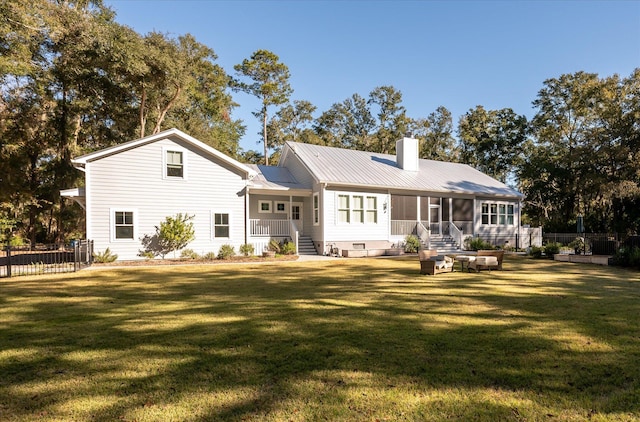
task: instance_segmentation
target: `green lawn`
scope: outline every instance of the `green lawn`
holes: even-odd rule
[[[68,275],[0,279],[0,420],[187,421],[212,420],[354,420],[358,421],[409,420],[640,420],[640,273],[615,268],[506,257],[503,271],[420,276],[416,257],[396,259],[354,259],[301,263],[238,264],[90,270]]]

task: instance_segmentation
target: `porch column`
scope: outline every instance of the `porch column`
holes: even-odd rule
[[[244,242],[245,244],[249,244],[250,232],[250,219],[249,212],[250,214],[249,201],[249,188],[247,185],[245,188],[245,213],[244,211],[245,217],[245,237],[244,235],[245,240]]]
[[[416,199],[417,203],[417,222],[421,222],[421,197],[418,195]]]
[[[449,199],[449,220],[450,226],[453,225],[453,199],[451,196]]]
[[[475,196],[473,199],[473,221],[472,228],[473,232],[472,235],[475,235],[477,231],[476,229],[477,219],[477,199]]]

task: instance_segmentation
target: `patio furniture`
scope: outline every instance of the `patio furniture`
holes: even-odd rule
[[[462,271],[464,271],[466,266],[468,272],[469,268],[469,264],[470,262],[475,260],[476,256],[462,255],[457,255],[455,258],[456,261],[460,262],[461,270]]]
[[[433,250],[419,250],[418,255],[420,260],[421,268],[420,273],[424,275],[434,275],[445,272],[452,272],[454,261],[452,257],[437,254],[437,251]]]
[[[502,266],[504,254],[504,250],[478,250],[475,261],[470,261],[468,265],[468,269],[473,269],[478,272],[483,269],[490,270],[494,269],[498,270],[502,270]]]

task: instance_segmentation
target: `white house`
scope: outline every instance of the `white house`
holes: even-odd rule
[[[290,142],[284,145],[278,166],[247,165],[238,162],[175,128],[163,132],[79,157],[72,162],[85,173],[85,187],[65,190],[62,195],[76,200],[86,208],[86,232],[98,252],[108,248],[122,260],[140,259],[141,237],[155,233],[155,227],[168,216],[184,213],[194,216],[195,240],[187,246],[199,253],[217,252],[222,244],[229,244],[238,249],[241,244],[253,244],[257,253],[263,250],[271,238],[291,238],[303,253],[326,253],[330,246],[345,250],[363,249],[380,251],[402,242],[408,234],[417,234],[424,243],[448,248],[460,246],[465,236],[479,236],[495,243],[514,242],[519,231],[521,193],[467,165],[418,159],[418,140],[405,138],[397,142],[397,156]]]

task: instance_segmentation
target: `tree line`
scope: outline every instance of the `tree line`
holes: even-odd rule
[[[537,112],[530,121],[509,108],[489,111],[480,105],[470,109],[455,123],[450,111],[442,105],[427,116],[411,117],[402,103],[402,93],[392,86],[376,86],[365,97],[357,93],[321,112],[309,101],[292,98],[289,69],[272,51],[258,50],[234,68],[231,75],[216,63],[216,53],[189,34],[173,37],[157,32],[142,35],[116,22],[114,12],[97,0],[0,0],[0,235],[4,241],[10,231],[34,242],[62,241],[83,236],[83,209],[60,198],[60,190],[82,184],[82,175],[70,164],[73,157],[175,127],[241,161],[257,163],[276,162],[281,147],[287,140],[394,154],[396,141],[408,133],[420,140],[420,158],[466,163],[524,192],[524,222],[544,226],[546,230],[574,231],[577,214],[583,214],[588,231],[637,232],[640,224],[640,69],[625,77],[576,72],[545,81],[533,104]],[[246,129],[242,121],[233,118],[234,92],[247,92],[260,100],[260,108],[253,113],[262,123],[260,137],[264,151],[243,151],[238,144]]]

